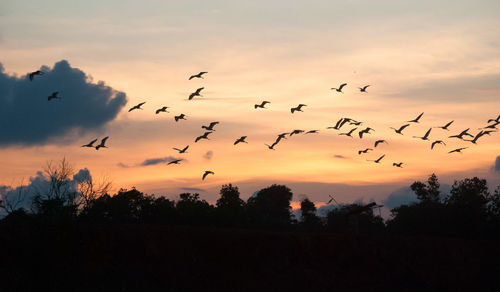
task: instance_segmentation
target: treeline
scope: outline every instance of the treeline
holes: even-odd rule
[[[5,197],[0,202],[0,206],[7,214],[0,222],[9,224],[155,224],[252,228],[280,230],[296,230],[320,232],[330,232],[391,233],[411,235],[427,235],[472,238],[500,238],[500,186],[492,194],[488,188],[486,180],[475,177],[454,182],[449,196],[440,192],[438,179],[433,173],[426,182],[415,182],[410,186],[418,197],[418,202],[391,209],[392,217],[385,222],[381,217],[374,214],[374,204],[363,205],[351,204],[337,206],[330,211],[326,218],[318,217],[315,204],[305,197],[301,202],[301,215],[298,219],[294,217],[290,205],[293,195],[290,189],[283,185],[272,185],[257,192],[246,201],[242,200],[238,188],[230,184],[221,186],[220,196],[215,205],[211,205],[196,193],[181,193],[177,202],[161,196],[147,195],[134,188],[129,190],[122,189],[115,195],[108,195],[109,184],[95,186],[90,177],[72,185],[70,180],[71,170],[64,162],[60,166],[47,170],[48,184],[46,189],[37,191],[35,195],[29,198],[29,208],[23,207],[19,203],[26,200],[21,191],[15,196]]]

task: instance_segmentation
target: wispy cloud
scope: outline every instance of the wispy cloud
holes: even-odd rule
[[[184,162],[188,161],[185,159],[172,156],[168,156],[166,157],[156,158],[152,158],[146,159],[140,163],[131,165],[120,162],[117,165],[122,168],[141,167],[149,166],[167,163],[172,161],[175,160],[181,160]]]

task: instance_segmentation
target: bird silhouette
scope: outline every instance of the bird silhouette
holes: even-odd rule
[[[275,141],[272,145],[264,144],[265,145],[271,150],[275,150],[274,147],[275,146],[279,143]]]
[[[170,107],[165,106],[161,107],[163,108],[157,109],[155,113],[158,114],[161,112],[164,112],[169,113],[166,109]]]
[[[336,90],[338,92],[344,93],[342,92],[343,86],[344,88],[347,84],[348,83],[344,83],[340,85],[339,88],[331,88],[331,90]]]
[[[375,130],[369,127],[365,128],[367,129],[362,130],[358,133],[360,138],[360,140],[363,136],[363,134],[370,134],[370,131],[374,131]]]
[[[174,117],[175,121],[178,122],[180,120],[187,120],[185,119],[186,115],[182,114],[179,115]]]
[[[400,163],[393,163],[393,166],[400,168],[402,168],[402,166],[403,162],[398,162]]]
[[[212,171],[205,171],[202,177],[202,181],[203,180],[210,174],[214,175],[215,173]]]
[[[50,101],[52,99],[57,99],[61,97],[58,96],[58,92],[56,92],[58,91],[54,92],[49,96],[48,97],[48,101]]]
[[[494,123],[485,127],[481,128],[478,129],[497,129],[496,126],[500,124],[500,122],[494,122]]]
[[[175,164],[180,164],[178,163],[182,161],[182,159],[176,159],[174,160],[173,160],[166,164],[168,165]]]
[[[106,137],[102,139],[99,145],[95,146],[95,149],[98,150],[101,148],[107,148],[109,147],[105,146],[105,144],[107,140],[109,137],[110,136],[106,136]]]
[[[432,142],[431,146],[431,150],[433,149],[436,144],[442,144],[446,146],[447,145],[443,142],[445,141],[439,140],[435,140],[437,141]]]
[[[191,100],[196,96],[203,96],[199,93],[204,89],[204,87],[200,87],[202,88],[199,88],[194,92],[189,95],[189,100]]]
[[[301,108],[308,105],[303,104],[299,104],[297,107],[293,108],[291,108],[291,112],[292,114],[296,111],[298,111],[302,112]]]
[[[449,131],[448,127],[455,121],[453,120],[449,122],[445,125],[440,127],[435,127],[438,128],[442,129],[447,130]]]
[[[260,104],[255,104],[254,107],[255,109],[260,108],[265,108],[266,103],[267,104],[271,104],[270,103],[269,101],[262,101],[262,103]]]
[[[338,205],[339,205],[337,201],[330,195],[329,194],[330,199],[328,200],[326,204],[329,205],[332,201],[336,203]]]
[[[287,139],[286,136],[286,135],[290,135],[292,133],[281,133],[283,134],[279,134],[276,139],[274,143],[274,144],[278,144],[276,143],[280,142],[281,139]]]
[[[293,135],[299,134],[304,132],[304,130],[302,130],[296,129],[292,131],[289,135],[291,137]]]
[[[216,131],[212,128],[218,124],[220,123],[217,121],[213,121],[215,122],[212,122],[208,125],[210,126],[201,126],[202,129],[205,129],[209,131]]]
[[[349,121],[349,119],[343,118],[342,118],[338,120],[335,126],[331,127],[327,127],[327,129],[333,129],[338,130],[345,124]]]
[[[93,140],[87,144],[80,146],[83,147],[87,147],[94,148],[93,144],[99,139],[95,139]]]
[[[205,74],[209,72],[199,72],[198,74],[192,75],[189,77],[189,81],[190,80],[194,78],[199,78],[204,79],[203,76]]]
[[[348,132],[346,133],[339,133],[339,135],[343,135],[348,136],[352,138],[352,134],[356,129],[357,131],[357,127],[352,129]]]
[[[213,132],[205,132],[203,135],[199,136],[195,139],[195,143],[202,139],[205,139],[209,140],[208,135],[212,133]]]
[[[381,156],[377,159],[375,160],[366,160],[369,161],[377,163],[381,163],[380,162],[385,156],[385,154]]]
[[[468,140],[464,139],[466,141],[470,142],[474,144],[478,144],[476,143],[478,139],[484,135],[485,135],[485,132],[484,131],[480,131],[472,140]]]
[[[304,133],[305,134],[316,134],[320,131],[318,130],[310,130]]]
[[[410,122],[419,123],[420,118],[423,116],[424,112],[422,112],[418,117],[413,120],[412,120],[406,122]]]
[[[385,140],[377,140],[376,142],[375,140],[374,147],[375,149],[380,143],[384,143],[388,144],[389,143]]]
[[[367,149],[361,150],[358,151],[358,155],[361,155],[362,153],[366,153],[365,154],[369,152],[367,151],[371,151],[374,149],[370,148],[365,148]]]
[[[432,129],[433,128],[429,128],[429,129],[425,134],[425,135],[421,137],[415,136],[412,137],[415,138],[416,138],[424,140],[429,140],[428,138]]]
[[[146,103],[147,102],[142,102],[138,104],[129,109],[128,113],[129,112],[130,112],[137,109],[143,109],[140,107]]]
[[[362,92],[367,92],[366,89],[371,85],[367,85],[363,87],[359,87],[361,93]]]
[[[29,80],[32,81],[33,81],[35,75],[41,75],[45,74],[45,72],[38,70],[33,72],[32,72],[28,74]]]
[[[402,131],[407,127],[411,125],[410,124],[406,124],[402,126],[398,129],[391,127],[389,128],[392,129],[398,134],[399,134],[403,135]]]
[[[244,140],[248,137],[246,136],[241,136],[240,138],[235,141],[233,145],[237,145],[239,143],[249,143]]]
[[[468,133],[468,130],[471,128],[467,128],[467,129],[456,135],[449,136],[448,138],[457,138],[463,140],[463,136],[467,136],[474,137],[474,136]]]
[[[187,149],[189,148],[189,145],[188,145],[182,149],[177,148],[173,148],[171,149],[175,150],[179,152],[179,154],[187,153]]]
[[[458,153],[462,153],[461,151],[468,148],[469,147],[464,147],[462,148],[458,148],[448,152],[449,154],[452,153],[456,152]]]

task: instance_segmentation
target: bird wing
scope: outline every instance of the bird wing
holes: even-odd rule
[[[347,85],[347,84],[348,83],[344,83],[340,85],[339,90],[343,90],[341,89]]]
[[[101,140],[101,145],[104,145],[109,137],[110,136],[107,136]]]
[[[180,152],[183,151],[181,149],[177,148],[173,147],[175,148],[171,148],[173,149]]]
[[[196,94],[199,94],[204,88],[205,87],[200,87],[202,88],[198,88],[196,91]]]
[[[423,116],[424,112],[423,112],[414,120],[418,120],[417,121]]]
[[[211,122],[209,126],[209,128],[211,128],[219,123],[220,122]]]
[[[365,90],[371,85],[367,85],[363,87],[363,90]]]

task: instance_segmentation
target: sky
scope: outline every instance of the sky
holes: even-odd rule
[[[258,190],[274,183],[287,184],[294,193],[294,201],[306,196],[321,205],[331,193],[341,202],[376,200],[392,204],[395,196],[408,197],[408,185],[435,172],[445,185],[472,175],[487,178],[492,186],[500,185],[500,134],[481,137],[478,144],[447,138],[469,128],[472,135],[500,114],[500,1],[259,1],[54,1],[27,1],[1,0],[0,9],[0,186],[16,186],[35,177],[48,161],[59,161],[64,157],[78,169],[88,169],[94,177],[107,177],[116,189],[135,187],[144,192],[175,198],[182,191],[198,192],[208,202],[215,202],[221,185],[228,183],[239,186],[245,199]],[[361,138],[337,135],[355,127],[346,125],[340,132],[326,129],[343,117],[349,117],[364,122],[358,130],[370,127],[376,131]],[[319,130],[319,134],[293,135],[270,151],[263,143],[272,144],[278,134],[294,130]],[[211,121],[219,121],[209,140],[193,141]],[[96,150],[79,146],[108,135],[107,148]],[[398,136],[390,127],[398,127],[422,113],[419,124],[413,124]],[[448,131],[432,128],[429,141],[418,140],[429,128],[441,126],[454,120]],[[357,151],[369,147],[378,139],[388,140],[369,153],[358,156]],[[40,68],[47,73],[30,82],[25,75]],[[203,86],[202,96],[188,101],[189,93]],[[188,80],[189,76],[206,70],[205,79]],[[254,109],[254,105],[264,100],[272,102],[265,109]],[[302,103],[307,105],[302,112],[290,113],[290,109]],[[239,136],[247,136],[248,144],[232,145]],[[345,82],[344,94],[329,90]],[[430,142],[442,139],[446,144],[430,149]],[[57,90],[62,98],[48,101],[47,96]],[[131,106],[146,101],[142,110],[128,111]],[[173,150],[190,144],[188,153],[180,154]],[[154,114],[161,106],[168,106],[170,113]],[[469,147],[461,154],[447,152],[459,147]],[[179,165],[167,165],[168,160],[184,159]],[[173,117],[182,113],[188,117],[176,123]],[[215,171],[205,180],[200,179],[205,170]],[[380,164],[367,161],[385,155]],[[366,93],[361,93],[358,88],[370,84]],[[393,167],[392,162],[403,162],[403,168]]]

